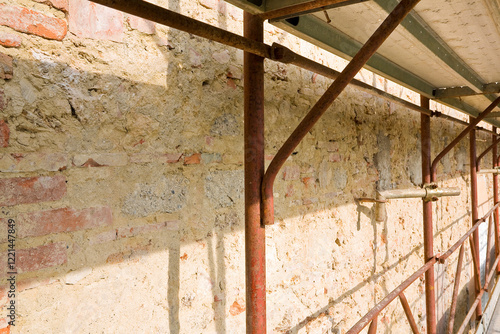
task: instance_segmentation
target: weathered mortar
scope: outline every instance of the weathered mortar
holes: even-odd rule
[[[132,332],[185,333],[245,333],[245,312],[243,208],[243,127],[242,52],[208,41],[109,10],[97,9],[103,29],[85,25],[96,16],[75,16],[90,7],[82,0],[38,2],[18,0],[3,4],[27,7],[69,23],[69,33],[60,41],[23,33],[6,26],[0,27],[0,40],[19,41],[1,43],[0,52],[13,58],[13,78],[0,79],[0,181],[42,176],[49,195],[33,198],[13,190],[8,203],[0,196],[3,217],[16,219],[21,225],[33,213],[41,212],[63,228],[39,229],[35,218],[29,218],[30,234],[17,240],[17,249],[35,250],[54,246],[54,256],[33,254],[34,263],[19,275],[18,323],[9,330],[14,333],[119,333]],[[423,264],[421,202],[417,200],[391,200],[386,222],[375,223],[372,204],[357,205],[353,198],[374,196],[376,189],[415,187],[421,183],[419,115],[349,87],[299,146],[275,184],[277,225],[267,228],[268,329],[270,333],[343,333],[378,301]],[[328,86],[330,81],[304,70],[267,61],[266,66],[266,158],[267,164],[291,131]],[[469,227],[468,146],[465,139],[438,167],[440,185],[461,187],[461,197],[443,199],[435,204],[435,251],[447,250]],[[215,0],[163,1],[158,4],[241,34],[242,12],[230,5]],[[276,41],[339,70],[346,62],[266,24],[266,43]],[[381,316],[381,325],[389,334],[410,332],[401,307],[395,302]],[[434,157],[463,127],[433,119],[433,153]],[[421,329],[425,324],[424,284],[420,279],[406,293]],[[457,257],[452,257],[447,267],[438,266],[439,284],[448,288],[440,300],[440,312],[447,312]],[[418,96],[363,69],[358,78],[416,102]],[[75,215],[109,209],[113,216],[80,218],[77,227],[70,227]],[[487,146],[489,137],[480,133],[479,151]],[[5,294],[1,297],[3,317],[7,314]],[[462,279],[464,288],[470,279],[468,270]],[[481,191],[490,191],[491,185],[485,181]]]

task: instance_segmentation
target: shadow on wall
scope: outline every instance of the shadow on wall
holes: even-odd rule
[[[23,48],[13,52],[13,79],[0,82],[0,105],[4,147],[0,149],[0,203],[4,225],[12,217],[17,225],[19,326],[27,333],[47,324],[47,329],[56,332],[100,331],[105,323],[111,332],[142,330],[174,333],[202,331],[209,326],[219,334],[244,326],[244,285],[242,93],[241,53],[227,50],[214,43],[173,31],[155,33],[155,26],[130,18],[127,22],[131,39],[119,44],[71,36],[60,42],[25,36]],[[334,288],[317,299],[330,301],[306,319],[289,324],[283,331],[294,333],[362,289],[378,284],[382,277],[412,260],[411,268],[420,266],[421,244],[418,225],[408,227],[415,238],[395,256],[389,253],[398,237],[388,238],[393,222],[380,228],[370,207],[356,206],[353,197],[373,195],[377,180],[389,188],[418,184],[418,172],[407,164],[419,147],[415,135],[403,149],[393,139],[404,125],[410,139],[419,129],[405,117],[388,117],[394,111],[386,102],[349,91],[333,108],[339,113],[316,127],[287,164],[276,185],[278,225],[269,228],[269,242],[279,249],[270,264],[271,271],[285,271],[303,257],[293,257],[305,247],[306,256],[315,253],[315,248],[300,241],[310,230],[303,218],[326,212],[330,218],[316,223],[331,234],[332,243],[319,261],[326,273],[343,276],[332,264],[341,253],[362,249],[350,256],[351,261],[362,253],[367,271],[348,278],[349,290],[339,294]],[[275,152],[287,134],[326,87],[328,81],[312,82],[311,73],[267,64],[267,152]],[[287,272],[280,281],[269,283],[278,292],[291,288]],[[410,220],[421,215],[417,201],[408,204]],[[439,230],[438,235],[464,221],[462,217]],[[225,15],[217,15],[219,27],[226,28]],[[311,282],[300,285],[299,295],[315,284]],[[169,1],[169,8],[179,12],[179,1]],[[380,296],[373,292],[366,300],[374,304]],[[1,237],[3,255],[7,250],[6,233]],[[7,298],[5,289],[1,300],[5,317]],[[288,246],[291,257],[281,255],[282,246]],[[310,307],[300,314],[308,314],[318,304],[310,301]],[[292,236],[285,223],[295,223]],[[445,130],[452,134],[458,130],[451,126]],[[216,8],[224,13],[225,4]],[[379,247],[386,248],[380,258]],[[398,125],[387,131],[386,125]]]

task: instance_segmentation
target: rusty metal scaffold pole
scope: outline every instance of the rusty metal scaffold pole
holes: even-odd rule
[[[297,146],[350,82],[382,44],[399,25],[420,0],[403,0],[398,4],[381,25],[358,52],[342,72],[304,118],[279,150],[274,158],[271,162],[264,176],[262,187],[263,205],[263,224],[269,225],[274,223],[274,206],[273,189],[275,178],[285,162]]]
[[[265,229],[261,224],[261,196],[260,187],[264,173],[264,58],[245,51],[244,58],[244,119],[245,203],[245,246],[246,280],[246,332],[250,334],[266,334],[266,286]],[[244,37],[260,42],[263,40],[263,20],[246,12],[244,16]]]
[[[335,80],[340,74],[338,71],[304,57],[283,46],[276,43],[270,46],[262,42],[255,41],[183,15],[169,10],[160,6],[141,0],[91,0],[92,2],[124,12],[150,21],[167,26],[232,47],[282,63],[294,65]],[[397,97],[358,80],[354,79],[349,83],[364,91],[381,97],[418,112],[427,114],[449,120],[453,122],[467,126],[468,123],[454,117],[437,112],[433,112],[424,109],[417,105]],[[484,128],[477,128],[479,130],[490,133],[492,131]]]
[[[472,224],[474,225],[477,220],[479,216],[478,211],[478,202],[477,179],[477,162],[476,139],[476,133],[475,129],[472,129],[469,134],[470,144],[470,173],[471,203],[471,210]],[[475,264],[479,265],[480,262],[478,249],[479,243],[479,231],[476,229],[473,234],[472,242],[471,243],[471,247],[475,249],[475,252],[473,249],[473,259]],[[476,282],[479,282],[479,287],[476,286],[476,298],[480,293],[480,284],[481,280],[480,275],[480,271],[476,270],[474,272]],[[476,319],[480,318],[482,315],[482,306],[480,298],[476,308]]]
[[[431,140],[430,117],[421,113],[421,145],[422,167],[422,184],[431,184]],[[435,280],[434,265],[430,269],[425,272],[426,313],[427,333],[432,334],[436,334],[436,311],[435,288]],[[423,199],[423,226],[424,248],[424,262],[426,263],[434,257],[433,240],[432,201]],[[421,95],[421,106],[426,109],[430,109],[430,100]]]

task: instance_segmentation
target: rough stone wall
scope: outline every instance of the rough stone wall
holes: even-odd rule
[[[8,326],[7,289],[2,290],[2,333],[245,333],[245,311],[243,207],[243,111],[242,52],[80,0],[0,0],[0,200],[2,224],[13,218],[18,229],[16,242],[18,269],[16,326]],[[277,224],[267,228],[268,333],[344,333],[377,302],[423,264],[421,200],[392,200],[388,205],[387,221],[376,223],[372,204],[356,204],[353,198],[374,196],[376,189],[407,188],[421,184],[419,114],[349,87],[295,151],[275,184]],[[266,158],[267,164],[297,123],[325,90],[331,81],[297,68],[266,61]],[[461,187],[461,197],[442,199],[434,205],[436,252],[447,250],[469,227],[468,144],[466,139],[438,166],[440,185]],[[236,33],[242,33],[242,11],[218,0],[181,1],[158,0],[158,4]],[[277,42],[340,70],[346,62],[266,24],[266,43]],[[439,311],[446,318],[456,261],[455,255],[446,266],[438,265]],[[390,333],[410,333],[401,305],[395,302],[380,315],[381,330]],[[433,119],[433,156],[461,131],[462,126]],[[405,293],[422,330],[425,325],[424,281],[418,280]],[[363,69],[358,78],[416,103],[419,96]],[[489,201],[491,181],[481,176],[482,203]],[[7,230],[0,232],[2,263],[6,263]],[[470,277],[468,269],[462,278],[462,294],[467,301]],[[478,151],[488,146],[489,136],[479,133]],[[6,278],[6,265],[0,265],[2,277]]]

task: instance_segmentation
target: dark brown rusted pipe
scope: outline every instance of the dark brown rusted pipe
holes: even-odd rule
[[[408,302],[404,292],[401,292],[400,296],[399,294],[400,301],[404,310],[413,333],[415,334],[419,334],[418,326],[417,325],[415,320]]]
[[[476,247],[474,243],[473,237],[469,238],[469,239],[471,251],[473,262],[474,279],[476,290],[477,293],[481,288],[481,284],[480,269],[479,261],[477,259],[478,255],[479,255],[476,249]]]
[[[492,229],[491,231],[492,223],[492,218],[491,215],[488,221],[488,225],[487,242],[486,255],[485,268],[485,272],[489,272],[490,260],[490,253],[491,243],[491,239]]]
[[[246,273],[246,332],[250,334],[266,334],[266,277],[265,254],[265,229],[261,224],[261,197],[260,186],[264,172],[264,58],[245,52],[244,57],[244,140],[245,154],[244,158],[245,164],[245,251]],[[260,18],[245,12],[244,17],[244,37],[260,42],[263,40],[263,22]]]
[[[460,286],[460,282],[464,256],[465,250],[465,246],[462,244],[459,255],[456,273],[454,287],[453,292],[452,303],[450,308],[450,312],[448,326],[448,334],[453,334],[453,330],[455,318],[456,308],[458,299],[458,295]]]
[[[495,251],[496,257],[500,255],[499,239],[500,235],[499,230],[500,232],[499,221],[499,210],[500,209],[496,208],[493,215],[494,219],[495,233],[495,247],[496,253]],[[493,174],[493,199],[495,205],[499,203],[498,174]],[[494,144],[492,151],[492,166],[495,170],[499,165],[498,159],[500,158],[498,155],[498,146]],[[497,135],[496,133],[498,128],[494,127],[492,129],[494,133],[492,136],[492,142],[496,140]],[[500,273],[500,264],[497,268],[497,273]]]
[[[421,145],[422,167],[422,181],[424,185],[431,183],[431,140],[430,117],[423,114],[421,116]],[[435,289],[435,277],[434,268],[425,273],[426,312],[427,329],[427,333],[432,334],[436,334],[436,312]],[[432,201],[423,200],[423,227],[424,249],[424,263],[434,257],[433,244],[433,234]],[[430,101],[427,97],[421,96],[421,107],[429,110]]]
[[[347,0],[316,0],[307,2],[273,10],[259,14],[260,17],[265,20],[267,19],[270,20],[291,15],[298,13],[315,9],[320,9],[323,7],[349,1]]]
[[[477,157],[477,162],[476,160],[477,166],[477,171],[481,170],[480,169],[480,162],[485,155],[490,151],[497,146],[500,141],[500,136],[499,138],[493,139],[493,143],[484,151]]]
[[[361,331],[388,305],[396,298],[409,286],[417,279],[423,275],[427,271],[436,263],[436,259],[433,258],[397,287],[375,306],[348,331],[347,330],[346,334],[357,334]]]
[[[490,114],[495,107],[500,103],[500,97],[499,97],[491,103],[481,114],[479,114],[477,118],[469,120],[469,126],[460,133],[444,150],[436,157],[432,163],[431,168],[431,181],[434,182],[436,181],[436,173],[437,165],[442,158],[454,147],[468,134],[475,129],[476,125],[481,121],[489,114]],[[476,164],[473,168],[475,169]],[[476,157],[473,158],[476,160]]]
[[[142,0],[91,0],[96,3],[137,16],[142,18],[205,38],[230,46],[258,55],[262,57],[271,58],[271,47],[265,44],[261,41],[255,41],[216,27],[174,12],[167,9]]]
[[[471,204],[472,225],[478,220],[478,201],[477,178],[477,168],[476,170],[477,163],[476,159],[477,155],[476,148],[476,131],[472,128],[469,134],[470,144],[470,170]],[[479,289],[481,280],[480,275],[480,270],[478,273],[479,263],[479,254],[478,250],[479,242],[479,231],[476,229],[471,240],[471,246],[473,253],[474,266],[476,267],[475,273],[476,287],[476,297],[480,292],[477,287],[477,282],[479,282]],[[476,318],[480,318],[482,314],[482,306],[480,300],[476,309]],[[493,108],[488,108],[483,114],[490,109],[493,110]],[[472,118],[468,122],[473,123]],[[498,100],[500,103],[500,97],[494,103]],[[480,118],[479,116],[476,120]]]
[[[269,225],[274,223],[274,214],[273,189],[274,181],[280,169],[296,147],[336,99],[354,77],[381,45],[385,41],[404,18],[420,0],[402,0],[396,7],[382,24],[359,51],[325,93],[313,107],[279,150],[269,166],[265,174],[262,187],[263,195],[263,223]]]

